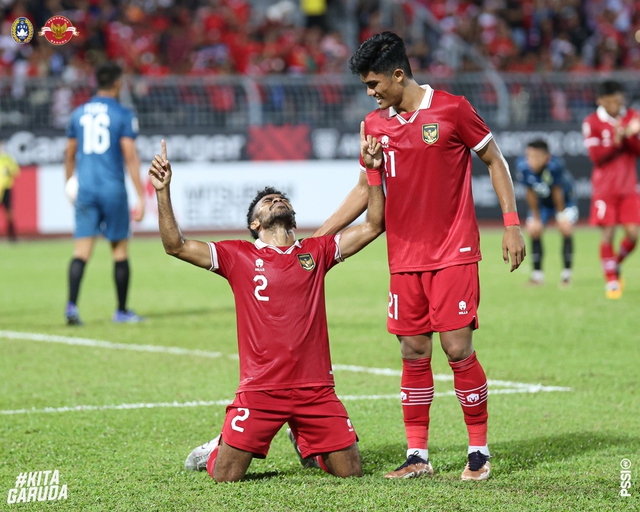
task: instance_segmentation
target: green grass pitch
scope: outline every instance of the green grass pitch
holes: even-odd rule
[[[511,275],[501,259],[501,230],[484,229],[482,235],[480,327],[473,341],[490,382],[489,443],[492,454],[492,476],[487,482],[459,482],[465,460],[467,439],[461,411],[448,376],[436,381],[436,397],[431,409],[430,451],[435,477],[387,482],[382,476],[404,460],[405,444],[399,395],[400,355],[397,341],[386,330],[388,272],[383,237],[327,275],[327,305],[337,393],[342,396],[359,435],[364,478],[343,480],[300,466],[283,429],[274,440],[267,460],[254,460],[243,483],[215,485],[206,473],[184,472],[184,460],[192,448],[216,436],[222,425],[225,401],[232,398],[238,382],[235,313],[230,290],[225,280],[165,255],[158,238],[136,238],[131,243],[132,282],[129,305],[149,320],[140,325],[115,325],[110,321],[116,301],[108,245],[101,240],[85,273],[79,307],[86,326],[72,329],[63,324],[67,267],[72,251],[71,239],[0,244],[0,510],[86,510],[233,511],[542,510],[567,511],[638,510],[640,506],[640,256],[634,253],[625,264],[626,291],[620,301],[606,301],[598,256],[599,232],[586,227],[576,230],[574,283],[569,289],[559,289],[560,237],[553,228],[545,234],[545,286],[526,287],[531,261]],[[7,503],[20,473],[57,469],[60,485],[67,484],[67,499],[51,502]],[[632,463],[630,497],[621,497],[621,460]],[[220,357],[173,351],[126,350],[136,345],[218,352]],[[452,375],[437,342],[432,364],[437,375]],[[78,337],[81,344],[62,343]],[[390,371],[371,374],[372,367]]]

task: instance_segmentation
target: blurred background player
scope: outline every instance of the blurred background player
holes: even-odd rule
[[[4,144],[0,139],[0,203],[4,206],[7,225],[7,238],[14,243],[17,239],[12,208],[12,189],[15,179],[20,172],[20,167],[14,158],[9,154],[4,151]]]
[[[532,246],[533,271],[530,280],[531,284],[542,284],[544,280],[542,265],[543,252],[542,235],[544,229],[551,218],[555,217],[558,228],[563,237],[562,256],[564,266],[560,276],[561,285],[569,285],[572,277],[573,243],[573,226],[578,220],[578,209],[575,202],[574,181],[563,160],[550,154],[546,141],[539,139],[528,143],[524,157],[519,158],[516,163],[516,180],[526,186],[526,198],[529,211],[527,216],[526,230],[531,238]]]
[[[226,278],[233,291],[237,312],[237,327],[240,362],[240,382],[234,402],[228,406],[222,433],[211,441],[193,450],[184,464],[187,470],[205,470],[218,482],[239,480],[243,478],[253,458],[266,458],[273,438],[286,422],[292,427],[290,437],[305,466],[314,461],[327,472],[340,477],[361,476],[361,465],[356,434],[345,408],[336,395],[330,356],[324,294],[324,277],[329,270],[364,247],[384,231],[384,198],[379,168],[382,158],[380,146],[375,139],[366,141],[362,137],[362,152],[371,150],[370,158],[378,163],[373,172],[378,181],[371,187],[368,213],[364,222],[337,235],[296,240],[295,211],[285,195],[269,186],[257,193],[247,212],[247,226],[256,241],[228,240],[207,243],[184,238],[175,220],[170,197],[171,167],[162,140],[162,156],[156,155],[149,170],[150,180],[157,193],[160,232],[166,253]]]
[[[608,80],[600,84],[597,97],[597,110],[585,118],[582,127],[585,145],[593,165],[591,178],[592,190],[590,217],[590,223],[601,228],[600,258],[606,282],[605,294],[608,299],[619,299],[622,295],[624,284],[621,278],[621,264],[636,246],[640,222],[640,196],[637,177],[636,162],[640,152],[640,112],[625,106],[625,98],[622,84]],[[624,232],[617,254],[613,248],[616,225],[622,225]]]
[[[76,172],[78,183],[78,190],[75,202],[75,247],[68,274],[69,284],[69,293],[65,319],[69,325],[82,325],[77,306],[80,285],[86,264],[91,257],[96,237],[102,234],[110,241],[114,266],[114,276],[117,293],[117,308],[113,316],[114,323],[138,322],[144,319],[126,308],[130,273],[128,257],[128,239],[130,235],[130,218],[125,179],[125,166],[138,195],[138,204],[134,214],[134,220],[140,222],[144,215],[144,195],[139,172],[140,162],[135,145],[138,128],[137,119],[132,111],[122,106],[118,101],[121,85],[122,70],[116,63],[106,62],[96,68],[98,93],[86,103],[74,110],[67,129],[68,142],[65,154],[65,166],[67,182]]]

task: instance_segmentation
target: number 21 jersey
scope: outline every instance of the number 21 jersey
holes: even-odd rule
[[[385,219],[390,273],[429,271],[456,265],[476,262],[481,259],[478,229],[472,194],[471,165],[471,150],[478,151],[491,141],[492,133],[464,96],[455,96],[443,91],[435,90],[426,84],[424,97],[418,111],[399,114],[393,108],[373,111],[365,118],[365,134],[374,136],[381,142],[384,155],[384,179],[386,195]]]

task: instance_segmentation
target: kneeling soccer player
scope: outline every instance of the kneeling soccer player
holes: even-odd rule
[[[273,438],[286,422],[290,426],[289,435],[304,467],[317,466],[338,477],[361,476],[361,466],[355,430],[342,403],[335,394],[329,347],[324,295],[324,276],[333,266],[359,251],[384,231],[384,197],[379,169],[382,157],[381,144],[361,131],[361,151],[370,168],[368,211],[364,222],[337,235],[297,240],[293,231],[296,226],[295,213],[286,195],[268,186],[258,193],[249,207],[247,218],[248,227],[256,241],[232,240],[208,243],[184,239],[175,219],[171,204],[169,186],[172,174],[163,140],[162,156],[156,156],[149,171],[150,179],[157,192],[160,232],[165,250],[168,254],[220,275],[228,280],[235,296],[240,366],[240,383],[234,402],[229,405],[221,434],[211,441],[193,450],[185,462],[185,469],[206,470],[218,482],[238,481],[243,478],[253,457],[265,458]]]

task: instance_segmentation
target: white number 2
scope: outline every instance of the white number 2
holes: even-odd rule
[[[596,200],[594,204],[595,207],[597,211],[596,214],[598,219],[602,219],[605,217],[607,206],[604,200]]]
[[[238,408],[237,410],[239,414],[234,417],[231,422],[231,428],[239,432],[244,432],[244,427],[238,426],[237,423],[245,421],[249,417],[250,411],[246,408]]]
[[[259,283],[254,290],[254,294],[259,301],[269,301],[269,297],[261,295],[260,292],[266,289],[268,282],[265,276],[260,275],[256,275],[253,280],[254,282]]]
[[[83,129],[83,154],[102,154],[110,148],[110,133],[108,128],[110,124],[110,119],[107,113],[100,113],[95,116],[87,112],[80,117],[79,122]]]

